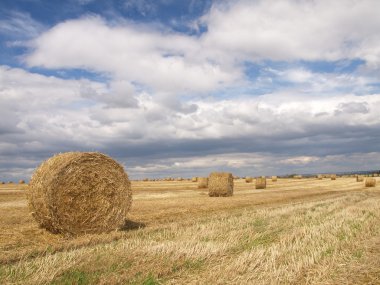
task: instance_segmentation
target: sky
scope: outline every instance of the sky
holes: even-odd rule
[[[380,169],[380,16],[380,0],[319,0],[250,1],[140,0],[48,0],[0,0],[0,180],[29,179],[35,168],[43,161],[57,153],[69,151],[97,151],[105,153],[122,163],[131,178],[207,176],[211,171],[229,171],[239,176],[279,175],[295,173],[322,173]]]

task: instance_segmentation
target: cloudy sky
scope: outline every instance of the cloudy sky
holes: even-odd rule
[[[238,175],[262,175],[296,173],[332,172],[380,169],[380,0],[341,0],[333,1],[291,0],[277,1],[115,0],[111,1],[91,0],[0,0],[0,180],[29,178],[34,168],[55,153],[69,151],[101,151],[122,162],[131,178],[206,175],[213,170],[226,170]]]

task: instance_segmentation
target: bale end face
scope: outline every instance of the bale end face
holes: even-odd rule
[[[212,197],[223,197],[232,196],[233,194],[233,190],[234,186],[233,181],[233,177],[231,173],[219,172],[214,172],[209,175],[208,182],[209,196]]]
[[[374,178],[366,178],[365,183],[365,187],[375,187],[376,185],[376,179]]]
[[[263,178],[259,177],[261,178],[256,178],[255,188],[258,189],[265,189],[266,187],[266,178]]]
[[[123,226],[132,201],[132,194],[129,179],[122,166],[111,158],[100,153],[90,152],[69,152],[56,155],[41,164],[34,173],[30,181],[28,195],[30,209],[40,226],[54,233],[61,233],[71,235],[108,232],[119,228]]]

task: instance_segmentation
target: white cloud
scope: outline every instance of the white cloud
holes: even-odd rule
[[[30,39],[38,36],[46,27],[40,23],[36,21],[27,13],[16,11],[9,11],[4,18],[0,20],[0,34],[6,35],[14,39],[15,38]]]
[[[190,37],[179,34],[161,32],[145,26],[139,26],[126,22],[122,23],[118,26],[109,26],[105,21],[98,17],[89,17],[76,20],[66,21],[56,26],[33,41],[31,45],[35,50],[26,57],[26,62],[32,66],[42,66],[48,68],[83,68],[103,73],[109,73],[117,80],[123,80],[132,81],[156,92],[181,92],[181,93],[210,91],[221,87],[226,84],[230,84],[240,76],[239,71],[232,69],[223,69],[219,64],[206,61],[200,61],[195,57],[199,48],[195,38]]]
[[[209,14],[204,17],[203,22],[208,26],[208,31],[203,37],[204,45],[208,47],[241,59],[260,60],[264,59],[275,60],[337,60],[349,58],[363,58],[370,64],[379,64],[380,53],[379,48],[380,39],[378,32],[380,25],[380,19],[377,12],[380,8],[380,2],[372,0],[357,1],[351,0],[329,1],[288,0],[284,1],[237,1],[222,2],[213,6]]]

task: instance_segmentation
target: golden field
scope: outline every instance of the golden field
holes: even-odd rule
[[[364,182],[356,182],[356,178],[337,178],[337,180],[309,178],[297,179],[280,179],[275,182],[267,179],[267,189],[255,190],[255,183],[246,183],[244,179],[234,180],[234,195],[230,197],[208,197],[208,189],[197,189],[197,183],[188,181],[132,181],[133,203],[125,229],[107,234],[87,235],[74,238],[51,234],[39,228],[29,213],[27,205],[27,185],[0,185],[0,284],[7,284],[380,284],[380,186],[365,189]]]

